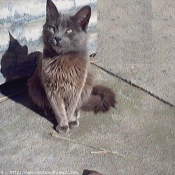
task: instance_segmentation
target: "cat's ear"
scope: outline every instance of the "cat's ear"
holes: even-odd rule
[[[50,0],[47,0],[46,11],[46,20],[51,20],[59,18],[60,14],[57,9],[57,8],[54,3]]]
[[[81,26],[82,30],[83,30],[85,31],[88,25],[91,15],[91,10],[90,6],[86,5],[88,6],[85,6],[78,11],[73,17],[76,22]]]

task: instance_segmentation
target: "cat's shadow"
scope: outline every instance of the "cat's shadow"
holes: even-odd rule
[[[2,95],[7,97],[9,98],[3,99],[5,98],[0,98],[0,103],[4,103],[9,99],[14,101],[33,111],[41,116],[45,118],[53,124],[55,129],[56,124],[56,120],[54,116],[48,116],[50,117],[45,116],[43,111],[36,106],[32,101],[28,94],[28,90],[26,85],[27,83],[28,78],[32,75],[36,67],[36,65],[37,61],[41,54],[39,51],[28,54],[28,50],[27,46],[21,46],[21,45],[10,33],[10,40],[8,49],[2,57],[1,62],[1,73],[6,80],[8,82],[0,86],[0,91]],[[25,115],[25,109],[24,111],[24,115],[22,114],[24,117]]]

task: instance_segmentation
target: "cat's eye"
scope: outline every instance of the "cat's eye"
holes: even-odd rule
[[[73,32],[73,30],[71,29],[69,29],[65,32],[68,34]]]
[[[49,30],[54,33],[55,32],[55,28],[50,26],[49,25],[48,30]]]

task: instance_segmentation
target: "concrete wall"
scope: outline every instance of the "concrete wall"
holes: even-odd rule
[[[13,67],[15,63],[13,62],[16,56],[16,58],[23,53],[23,57],[26,57],[30,53],[34,51],[42,51],[42,40],[41,36],[42,32],[42,27],[45,22],[45,18],[46,0],[32,0],[28,1],[24,0],[14,0],[16,1],[8,0],[4,1],[0,1],[0,35],[1,39],[0,46],[0,59],[1,63],[0,84],[4,83],[8,78],[3,76],[13,69],[13,73],[9,76],[13,76],[13,74],[21,74],[12,78],[17,78],[22,76],[21,70],[17,69]],[[79,9],[83,6],[89,4],[92,8],[92,17],[90,21],[89,28],[89,34],[90,34],[88,46],[89,48],[89,54],[95,52],[96,52],[96,45],[97,35],[96,31],[97,17],[97,11],[96,7],[97,3],[97,0],[53,0],[59,11],[67,13],[71,13],[73,14]],[[2,66],[2,58],[6,52],[9,47],[9,40],[10,42],[9,32],[12,34],[13,38],[17,40],[21,46],[10,49],[15,51],[16,55],[9,54],[5,58],[3,61],[4,66],[4,60],[8,60],[8,66],[6,63],[3,69]],[[21,47],[27,44],[27,48],[23,48]],[[23,75],[27,74],[24,71]],[[2,68],[4,73],[2,75]],[[10,70],[6,72],[7,69],[10,69]],[[12,67],[9,68],[9,64]],[[11,60],[14,56],[13,61]]]

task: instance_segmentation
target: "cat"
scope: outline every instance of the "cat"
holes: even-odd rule
[[[53,112],[58,123],[56,130],[59,134],[66,133],[71,129],[79,126],[79,120],[78,122],[80,108],[86,111],[94,111],[94,113],[103,112],[107,112],[111,107],[115,107],[116,100],[115,99],[115,95],[113,91],[107,87],[99,85],[93,86],[93,75],[88,71],[89,59],[87,53],[87,29],[91,14],[91,8],[87,5],[82,8],[74,15],[61,14],[55,5],[51,0],[47,0],[46,11],[46,22],[43,27],[43,34],[42,32],[44,46],[42,55],[38,62],[38,65],[32,77],[28,81],[28,87],[29,95],[35,104],[44,110],[46,115]]]

